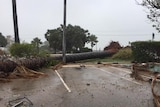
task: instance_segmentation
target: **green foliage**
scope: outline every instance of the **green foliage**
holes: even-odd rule
[[[35,45],[31,44],[20,44],[16,43],[12,45],[9,50],[12,56],[19,57],[26,57],[35,56],[44,57],[49,56],[50,52],[46,50],[39,50],[41,51],[37,52]]]
[[[89,30],[85,30],[79,26],[73,26],[69,24],[66,28],[66,51],[69,52],[78,52],[82,50],[83,47],[84,49],[85,43],[87,43],[88,39],[89,32],[87,31]],[[49,42],[51,48],[55,50],[54,51],[56,54],[57,50],[62,50],[62,40],[63,30],[63,26],[60,27],[56,29],[50,30],[49,29],[45,35],[46,40]],[[92,46],[94,46],[95,40],[96,39],[92,40],[93,44],[92,42]],[[96,38],[98,38],[94,35],[92,35]]]
[[[98,41],[96,36],[95,35],[91,35],[87,37],[88,39],[88,43],[92,44],[91,45],[92,50],[93,48],[97,43]]]
[[[34,46],[31,44],[20,44],[16,43],[12,45],[9,50],[10,50],[10,52],[12,56],[21,57],[29,57],[36,54],[34,50]]]
[[[131,60],[133,58],[132,55],[132,50],[129,48],[124,48],[120,50],[119,51],[111,57],[114,59],[127,60]]]
[[[39,47],[40,51],[45,51],[50,52],[49,44],[48,41],[44,41],[46,42],[43,42],[42,46],[40,46],[40,49]]]
[[[50,53],[49,51],[45,50],[40,50],[39,54],[36,56],[44,57],[48,57]]]
[[[152,27],[154,27],[159,33],[160,31],[160,0],[141,0],[141,2],[137,4],[140,4],[148,9],[147,13],[146,11],[147,15],[147,18],[153,23]]]
[[[82,49],[85,45],[85,44],[87,41],[88,30],[85,30],[79,26],[73,26],[69,24],[67,27],[66,32],[67,32],[66,35],[66,49],[69,53],[70,52],[73,50],[77,50],[77,51]]]
[[[48,65],[49,66],[54,66],[58,64],[59,63],[61,62],[57,60],[51,60]]]
[[[45,37],[47,41],[48,41],[51,48],[53,48],[55,53],[58,51],[56,50],[62,50],[62,37],[63,31],[62,33],[62,28],[56,28],[58,29],[49,30],[46,32]]]
[[[6,39],[2,34],[1,32],[0,34],[0,47],[5,47],[7,44],[7,40]]]
[[[155,62],[159,62],[160,60],[160,42],[150,41],[143,41],[139,42],[135,42],[131,43],[131,45],[133,53],[134,60],[140,62],[148,62],[150,61]]]
[[[42,44],[41,39],[40,40],[37,36],[36,38],[34,38],[31,42],[35,48],[35,50],[38,54],[39,52],[39,45]]]
[[[85,47],[81,49],[81,52],[92,52],[92,49]]]

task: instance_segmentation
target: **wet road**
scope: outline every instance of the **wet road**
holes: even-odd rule
[[[5,107],[8,101],[17,97],[21,96],[25,96],[30,99],[33,103],[35,107],[154,107],[153,96],[152,98],[151,87],[149,83],[138,81],[136,81],[129,76],[130,70],[108,66],[103,66],[99,67],[93,66],[87,66],[83,68],[79,67],[79,65],[66,65],[61,69],[57,70],[71,91],[72,92],[68,92],[68,91],[63,84],[60,79],[55,72],[51,70],[46,70],[49,75],[48,77],[43,77],[36,79],[31,79],[25,80],[27,79],[14,80],[13,82],[2,84],[1,82],[0,95],[0,107]]]

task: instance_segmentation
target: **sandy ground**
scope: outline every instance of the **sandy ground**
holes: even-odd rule
[[[46,77],[42,77],[34,79],[20,79],[12,80],[12,82],[6,83],[0,83],[1,88],[0,89],[0,107],[7,107],[8,102],[19,97],[26,97],[32,101],[34,105],[33,107],[154,107],[153,97],[151,91],[151,87],[149,83],[140,81],[136,81],[128,76],[131,72],[130,70],[122,68],[118,68],[107,66],[100,66],[98,67],[90,65],[82,68],[77,65],[67,65],[62,68],[58,70],[59,73],[71,91],[69,93],[57,75],[54,70],[48,69],[41,70],[45,72],[49,75]]]

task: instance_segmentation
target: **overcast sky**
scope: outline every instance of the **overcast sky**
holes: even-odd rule
[[[160,40],[160,36],[157,33],[152,26],[151,22],[146,17],[147,13],[144,11],[148,10],[136,4],[135,0],[67,0],[67,24],[78,25],[85,29],[89,30],[90,34],[95,34],[98,38],[97,49],[103,49],[107,45],[108,45],[110,41],[114,40],[115,41],[119,41],[121,45],[128,45],[128,41],[129,42],[140,40],[150,40],[153,32],[156,33],[155,40]],[[35,37],[39,37],[43,41],[45,41],[44,35],[47,31],[47,29],[53,29],[59,27],[63,22],[63,0],[17,0],[17,5],[18,19],[20,39],[29,42]],[[12,6],[12,0],[0,0],[0,31],[4,36],[9,35],[14,35],[13,29]]]

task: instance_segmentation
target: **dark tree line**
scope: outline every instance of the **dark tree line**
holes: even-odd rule
[[[7,40],[6,39],[2,34],[1,32],[0,34],[0,47],[5,47],[7,44]]]
[[[93,47],[98,41],[97,42],[97,37],[94,35],[90,35],[89,31],[84,29],[79,26],[74,26],[70,24],[66,27],[66,48],[67,52],[79,52],[77,51],[81,52],[84,48],[86,43],[91,43],[91,47],[93,48]],[[49,42],[50,46],[50,47],[54,49],[55,53],[59,50],[62,50],[62,40],[63,30],[63,26],[61,26],[57,28],[52,30],[48,30],[45,35],[46,40]]]

